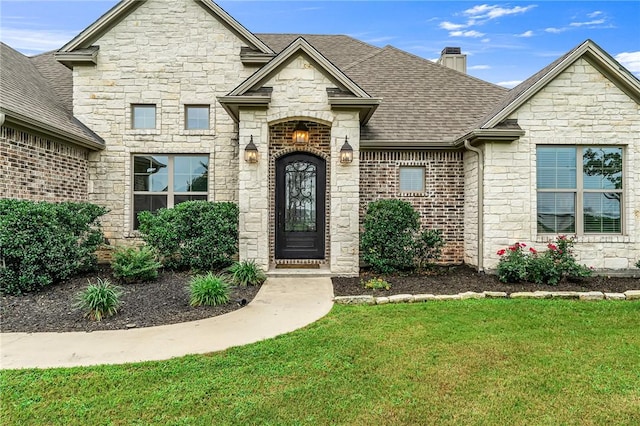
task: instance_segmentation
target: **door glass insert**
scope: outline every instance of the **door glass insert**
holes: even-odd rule
[[[316,232],[316,184],[317,172],[316,165],[305,161],[296,161],[286,165],[285,172],[285,211],[284,230],[287,232]]]

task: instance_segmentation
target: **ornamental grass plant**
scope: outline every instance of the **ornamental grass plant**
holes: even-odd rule
[[[224,277],[216,275],[211,272],[204,275],[195,276],[190,282],[189,288],[190,292],[190,304],[193,306],[199,306],[203,305],[208,306],[215,306],[227,303],[229,300],[229,286]]]
[[[101,321],[102,319],[116,314],[121,304],[122,290],[117,286],[112,285],[108,279],[98,278],[95,284],[90,283],[85,290],[77,294],[75,306],[85,312],[85,317],[89,318],[96,321]]]
[[[244,260],[246,261],[236,262],[231,266],[228,269],[231,281],[236,285],[245,286],[249,285],[253,286],[262,284],[266,279],[266,275],[259,267],[254,260]]]

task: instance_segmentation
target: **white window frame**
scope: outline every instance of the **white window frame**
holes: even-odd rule
[[[612,145],[536,145],[536,160],[535,169],[537,175],[538,164],[538,160],[537,156],[538,148],[571,148],[575,149],[576,157],[576,166],[575,170],[576,188],[538,188],[537,177],[536,178],[536,212],[539,207],[537,199],[539,193],[569,193],[574,194],[575,231],[570,234],[582,236],[612,236],[625,234],[624,195],[626,171],[624,166],[626,153],[624,147]],[[621,149],[622,157],[621,174],[622,172],[622,188],[618,189],[588,189],[584,188],[584,151],[591,148],[592,149],[612,148]],[[616,193],[620,194],[620,232],[584,232],[584,193]],[[563,232],[542,232],[538,230],[537,213],[535,229],[538,235],[556,235]]]

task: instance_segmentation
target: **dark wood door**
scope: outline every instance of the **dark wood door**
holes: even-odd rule
[[[326,164],[324,160],[311,154],[296,153],[285,156],[276,161],[276,244],[275,251],[277,259],[324,259],[325,217]]]

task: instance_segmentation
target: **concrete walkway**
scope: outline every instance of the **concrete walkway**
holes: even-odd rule
[[[208,353],[255,342],[290,332],[314,322],[327,314],[332,307],[333,289],[330,278],[299,277],[295,278],[269,278],[251,303],[239,310],[221,316],[185,323],[154,327],[127,330],[59,333],[0,333],[0,369],[67,367],[125,363],[154,360],[162,360],[192,354]]]

